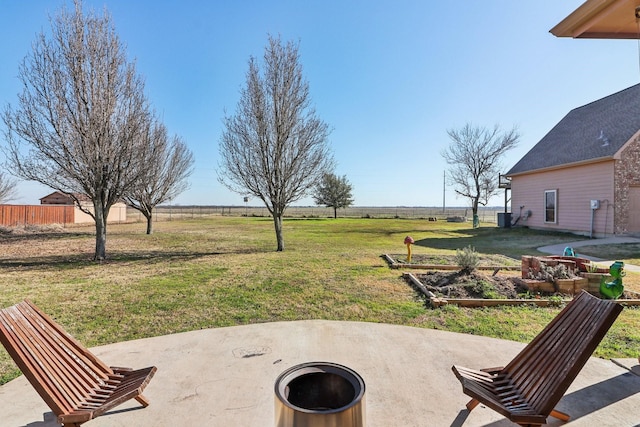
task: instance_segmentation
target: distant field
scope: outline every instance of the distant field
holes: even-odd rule
[[[424,207],[350,207],[338,210],[338,217],[347,218],[373,218],[386,219],[390,218],[407,219],[423,219],[434,218],[443,222],[448,217],[466,217],[468,221],[472,221],[472,214],[470,209],[460,208]],[[266,217],[270,215],[265,206],[158,206],[154,212],[155,217],[160,220],[166,220],[182,218],[193,218],[211,216],[235,216]],[[289,218],[333,218],[333,209],[320,206],[294,206],[287,209],[285,216]],[[503,207],[480,207],[478,216],[481,222],[497,223],[497,213],[505,211]],[[133,220],[142,220],[142,215],[132,209],[128,209],[128,217]]]

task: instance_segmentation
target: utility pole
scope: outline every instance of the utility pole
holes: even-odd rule
[[[445,201],[446,193],[446,171],[447,170],[443,171],[443,203],[442,212],[445,213],[446,199]]]

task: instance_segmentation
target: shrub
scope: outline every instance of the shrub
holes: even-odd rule
[[[473,271],[478,265],[480,260],[479,255],[471,245],[470,245],[460,250],[456,250],[455,260],[456,264],[464,271],[469,272]]]

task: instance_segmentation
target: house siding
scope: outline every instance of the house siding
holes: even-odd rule
[[[630,200],[631,194],[630,187],[635,187],[640,186],[640,138],[637,134],[634,139],[622,149],[616,162],[615,171],[615,193],[616,197],[615,206],[615,234],[634,233],[639,233],[640,229],[634,229],[635,227],[631,226],[630,216],[640,214],[639,212],[631,212],[630,206],[639,204]]]
[[[115,203],[110,209],[107,219],[107,223],[115,223],[126,222],[127,218],[127,206],[123,203]],[[80,224],[95,223],[94,219],[88,214],[84,212],[77,207],[74,207],[75,211],[75,223]],[[94,209],[92,204],[87,202],[82,202],[83,208],[93,213]]]
[[[520,219],[518,224],[537,229],[546,229],[570,232],[587,235],[591,235],[591,215],[590,200],[600,200],[600,208],[594,212],[593,223],[593,234],[595,238],[614,233],[614,160],[608,160],[596,163],[523,174],[512,177],[512,198],[511,203],[514,219],[520,215],[520,206],[524,206],[522,212],[531,211],[531,216],[526,219]],[[544,190],[557,190],[556,223],[544,223]]]

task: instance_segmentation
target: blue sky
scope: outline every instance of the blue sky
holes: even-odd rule
[[[330,137],[339,175],[345,175],[352,184],[356,206],[443,206],[443,172],[448,168],[440,154],[449,144],[447,129],[460,127],[468,122],[482,126],[519,127],[521,144],[504,158],[505,172],[572,109],[630,86],[640,81],[638,41],[559,39],[547,32],[583,2],[579,0],[437,2],[429,0],[342,0],[240,1],[85,0],[85,10],[107,8],[138,72],[145,78],[147,95],[171,133],[184,137],[196,159],[190,189],[174,200],[174,204],[243,205],[242,196],[228,191],[217,182],[218,148],[224,112],[234,113],[251,55],[261,57],[269,34],[280,35],[283,40],[299,41],[301,60],[317,113],[333,130]],[[4,0],[0,9],[0,105],[15,103],[20,84],[16,77],[20,61],[29,51],[37,33],[50,28],[48,17],[70,1],[34,0]],[[51,189],[30,183],[19,183],[19,203],[34,204]],[[446,205],[468,205],[448,187]],[[313,205],[312,198],[305,198],[295,205]],[[497,206],[504,202],[502,193],[493,200]]]

